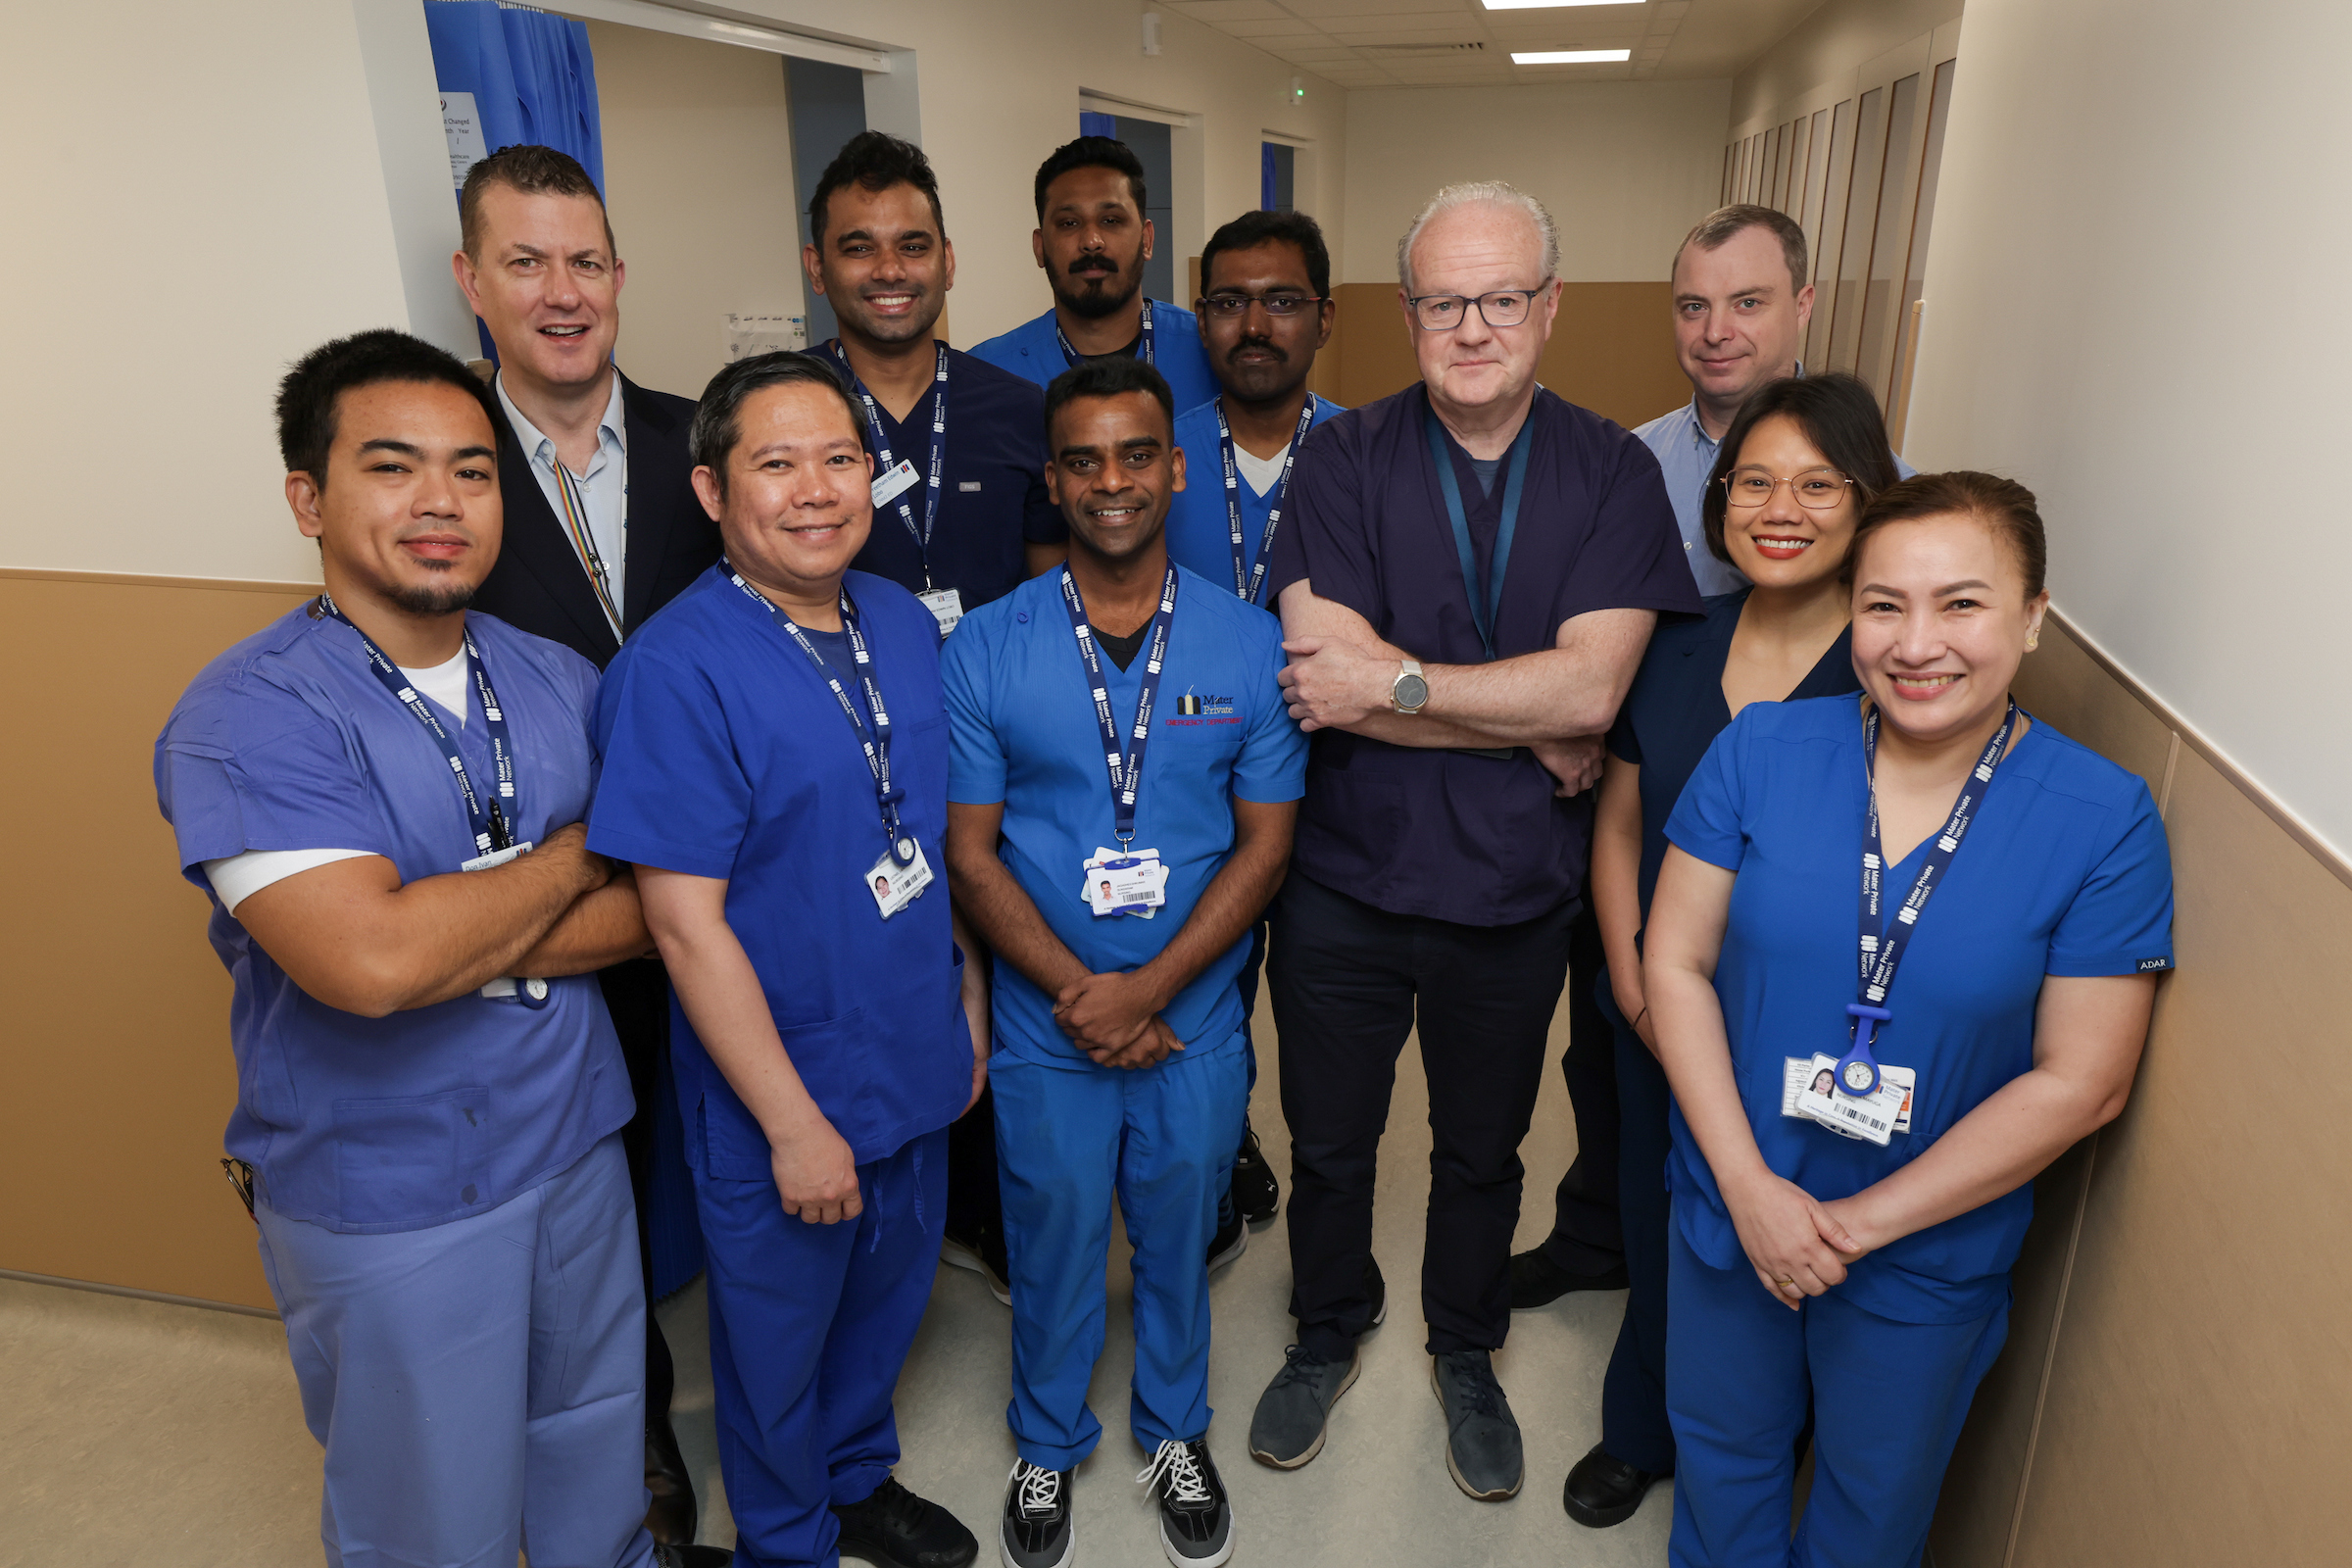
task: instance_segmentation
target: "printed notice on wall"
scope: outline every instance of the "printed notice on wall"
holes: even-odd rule
[[[461,189],[471,167],[486,157],[488,151],[472,94],[465,92],[443,92],[439,99],[452,171],[453,187]]]

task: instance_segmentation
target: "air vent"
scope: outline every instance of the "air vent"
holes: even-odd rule
[[[1412,43],[1356,45],[1356,51],[1361,54],[1387,58],[1449,58],[1476,54],[1487,48],[1484,40],[1447,43]]]

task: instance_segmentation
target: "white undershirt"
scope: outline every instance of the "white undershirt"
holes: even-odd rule
[[[1234,450],[1237,467],[1241,475],[1256,495],[1265,496],[1280,481],[1283,467],[1289,456],[1289,446],[1270,458],[1258,458],[1236,442]]]

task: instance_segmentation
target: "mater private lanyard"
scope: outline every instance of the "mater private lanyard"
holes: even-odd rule
[[[1145,364],[1154,364],[1154,334],[1152,302],[1147,297],[1142,301],[1140,340],[1135,358]],[[1074,368],[1088,357],[1082,356],[1072,347],[1056,318],[1055,337],[1068,367]]]
[[[2019,713],[2012,700],[2001,722],[1961,790],[1902,906],[1888,921],[1882,911],[1882,885],[1886,870],[1874,772],[1880,713],[1873,708],[1863,717],[1866,776],[1869,800],[1861,862],[1858,927],[1860,1000],[1847,1005],[1851,1046],[1836,1067],[1836,1086],[1852,1098],[1866,1097],[1878,1089],[1882,1071],[1871,1051],[1879,1028],[1892,1017],[1884,1005],[1926,903],[1943,879],[2005,753]]]
[[[1318,405],[1315,395],[1308,393],[1292,442],[1285,452],[1282,470],[1271,494],[1271,503],[1253,569],[1245,565],[1246,550],[1238,466],[1233,438],[1219,399],[1212,401],[1219,437],[1224,494],[1237,597],[1255,605],[1265,582],[1272,546],[1287,497],[1287,490],[1298,448],[1313,423]]]
[[[1102,661],[1078,589],[1066,565],[1061,570],[1060,590],[1089,682],[1109,775],[1116,836],[1122,853],[1128,850],[1134,836],[1139,793],[1153,708],[1162,673],[1177,594],[1177,568],[1171,561],[1164,577],[1159,607],[1151,623],[1137,711],[1129,745],[1123,747],[1109,699]]]
[[[911,503],[901,490],[896,506],[904,524],[916,543],[921,560],[925,593],[934,591],[927,553],[933,533],[943,486],[946,424],[948,404],[948,348],[943,342],[937,346],[932,403],[933,409],[929,446],[923,519],[918,527]],[[886,475],[896,467],[898,462],[887,440],[878,403],[853,369],[838,338],[827,345],[865,410],[879,476]]]
[[[890,768],[891,721],[875,676],[869,650],[859,628],[858,609],[845,588],[840,592],[839,611],[871,724],[870,728],[842,680],[835,675],[804,630],[728,566],[733,583],[769,613],[780,627],[809,660],[834,696],[861,749],[874,781],[883,830],[892,858],[902,866],[913,863],[917,852],[913,838],[900,832],[900,805],[906,797],[903,789],[893,787]]]
[[[1442,489],[1476,629],[1490,662],[1496,657],[1495,627],[1522,497],[1524,479],[1533,443],[1535,415],[1532,409],[1511,444],[1499,524],[1492,555],[1491,571],[1482,581],[1457,478],[1447,448],[1446,437],[1434,412],[1425,409],[1425,431]]]

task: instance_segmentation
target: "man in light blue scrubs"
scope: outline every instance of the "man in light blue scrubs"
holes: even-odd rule
[[[727,556],[627,643],[607,673],[595,719],[603,770],[591,821],[591,846],[637,866],[647,918],[673,980],[672,1055],[709,1262],[711,1354],[722,1476],[742,1553],[755,1564],[832,1564],[843,1551],[901,1568],[962,1568],[978,1545],[954,1516],[900,1485],[893,1390],[929,1297],[945,1213],[948,1125],[970,1106],[982,1082],[967,1012],[982,1002],[954,938],[942,861],[949,754],[933,614],[904,587],[848,567],[871,529],[871,470],[861,411],[826,363],[806,354],[771,354],[730,364],[705,389],[691,435],[696,494],[720,527]]]
[[[235,983],[229,1022],[240,1089],[226,1143],[250,1194],[266,1272],[287,1333],[308,1425],[325,1448],[321,1535],[328,1562],[512,1568],[525,1543],[534,1562],[606,1568],[725,1563],[717,1548],[656,1546],[644,1527],[645,1311],[629,1178],[617,1132],[631,1116],[629,1082],[595,971],[651,948],[631,878],[586,848],[582,821],[596,774],[587,732],[597,674],[583,657],[466,609],[503,543],[494,404],[458,360],[404,333],[375,330],[324,345],[294,366],[277,399],[287,496],[302,533],[318,541],[325,592],[213,661],[177,704],[157,744],[154,776],[185,875],[213,898],[210,939]]]
[[[1041,166],[1034,180],[1039,228],[1033,233],[1033,256],[1048,277],[1055,304],[1048,313],[972,349],[973,356],[1043,386],[1086,359],[1122,356],[1152,365],[1166,380],[1179,411],[1206,401],[1217,391],[1192,313],[1143,295],[1143,264],[1155,252],[1155,225],[1144,217],[1148,204],[1144,166],[1124,143],[1109,137],[1082,135],[1058,148]]]
[[[1247,1106],[1244,1018],[1236,984],[1254,922],[1286,867],[1306,752],[1276,680],[1284,661],[1276,620],[1167,559],[1163,529],[1169,499],[1185,477],[1166,382],[1147,364],[1109,358],[1067,372],[1046,394],[1051,487],[1070,528],[1068,564],[968,616],[945,648],[943,676],[953,731],[950,864],[959,906],[998,956],[994,1086],[1014,1325],[1010,1423],[1018,1451],[1004,1500],[1000,1547],[1007,1568],[1058,1568],[1072,1549],[1070,1475],[1102,1436],[1085,1396],[1104,1338],[1104,1280],[1114,1197],[1134,1250],[1136,1354],[1130,1427],[1152,1460],[1142,1477],[1158,1501],[1162,1548],[1177,1565],[1224,1563],[1234,1541],[1224,1488],[1206,1447],[1209,1302],[1203,1254]]]

